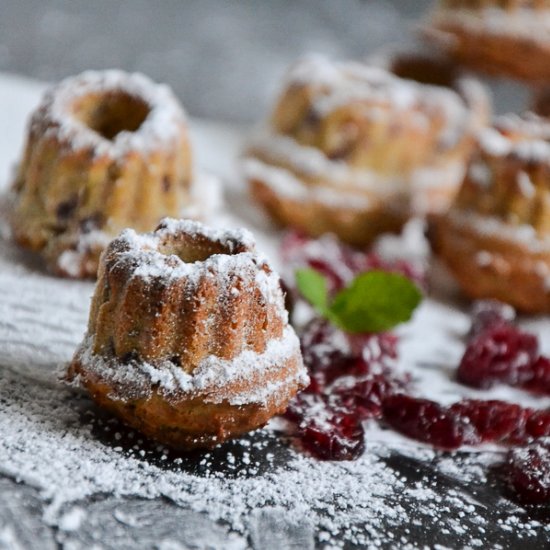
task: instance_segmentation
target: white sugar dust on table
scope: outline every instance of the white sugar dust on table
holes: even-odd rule
[[[507,533],[520,530],[527,545],[533,537],[550,536],[550,529],[533,520],[527,520],[520,509],[493,492],[495,515],[487,514],[487,503],[477,498],[475,488],[491,482],[490,466],[501,459],[501,450],[487,447],[453,456],[442,455],[371,423],[366,431],[367,449],[363,456],[352,462],[321,462],[295,450],[280,432],[281,421],[273,422],[265,429],[208,453],[179,456],[149,442],[99,411],[85,398],[57,382],[56,371],[70,359],[85,331],[93,283],[56,279],[45,274],[33,257],[13,247],[2,212],[0,250],[0,473],[34,488],[43,509],[45,523],[56,528],[57,542],[76,548],[92,547],[106,533],[120,546],[151,542],[159,548],[177,548],[175,542],[219,548],[265,547],[266,540],[282,548],[298,541],[301,548],[342,546],[349,543],[365,547],[394,546],[402,548],[418,546],[423,525],[437,523],[443,540],[459,540],[464,547],[485,547],[489,532],[495,547],[505,547]],[[470,390],[453,382],[452,377],[464,347],[461,338],[468,328],[468,316],[453,305],[453,299],[436,280],[437,299],[426,299],[410,324],[401,329],[401,368],[411,372],[420,395],[447,403],[466,397],[505,399],[540,408],[550,406],[550,399],[534,398],[506,387],[485,392]],[[253,231],[260,249],[279,267],[278,236],[249,201],[233,166],[243,141],[243,133],[214,123],[192,123],[193,138],[201,169],[221,177],[225,185],[225,209],[208,221],[220,227],[244,226]],[[40,86],[4,77],[0,78],[0,101],[18,107],[1,113],[2,126],[13,139],[0,138],[0,178],[5,190],[22,143],[26,115],[38,103]],[[423,258],[426,252],[420,223],[411,224],[402,238],[385,238],[380,248],[387,254]],[[36,517],[21,512],[18,527],[0,525],[0,547],[22,540],[24,528],[35,529]],[[531,318],[528,328],[540,334],[544,348],[550,346],[549,322]],[[0,489],[5,496],[24,489],[8,479],[0,478]],[[167,502],[140,500],[165,497]]]

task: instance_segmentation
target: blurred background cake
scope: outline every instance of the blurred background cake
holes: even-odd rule
[[[523,115],[509,115],[498,118],[493,127],[483,131],[480,136],[477,150],[473,157],[464,181],[454,203],[446,214],[431,217],[430,236],[434,251],[446,264],[466,294],[472,298],[492,298],[507,302],[521,310],[531,312],[550,312],[550,124],[547,119],[528,113]]]
[[[445,51],[456,61],[493,75],[512,77],[534,83],[543,83],[550,78],[550,68],[548,62],[550,54],[550,2],[546,0],[440,0],[431,15],[424,30],[424,37],[435,46]]]
[[[350,244],[367,245],[384,232],[398,232],[411,216],[446,209],[460,182],[477,133],[489,121],[490,100],[479,82],[463,76],[443,59],[423,54],[396,54],[370,62],[334,62],[320,56],[309,56],[299,61],[289,70],[269,120],[252,140],[243,164],[244,174],[250,185],[252,195],[279,224],[297,229],[313,236],[331,232]]]
[[[14,181],[11,220],[14,240],[28,249],[41,252],[53,273],[74,277],[95,277],[100,254],[111,238],[127,226],[141,231],[150,230],[165,216],[180,216],[193,207],[195,181],[185,115],[183,109],[168,87],[156,84],[142,74],[128,74],[118,70],[86,72],[66,79],[46,93],[30,121],[26,146]]]

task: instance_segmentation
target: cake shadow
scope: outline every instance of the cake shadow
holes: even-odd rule
[[[97,406],[87,398],[83,398],[79,407],[81,421],[90,426],[90,435],[98,441],[129,458],[144,462],[167,471],[183,472],[200,477],[219,477],[231,479],[256,477],[272,473],[287,466],[294,454],[284,437],[265,429],[256,430],[236,439],[227,441],[211,450],[201,450],[181,451],[170,448],[147,437]]]

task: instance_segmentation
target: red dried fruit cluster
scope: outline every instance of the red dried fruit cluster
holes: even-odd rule
[[[540,411],[497,400],[462,400],[448,407],[443,406],[433,401],[413,397],[403,394],[397,394],[385,399],[383,406],[383,419],[395,430],[407,436],[445,450],[455,450],[465,445],[473,445],[485,442],[512,444],[525,443],[534,439],[550,435],[550,411]]]
[[[350,460],[360,455],[364,449],[364,431],[362,425],[363,420],[380,416],[383,401],[390,395],[405,388],[406,380],[392,373],[391,366],[397,355],[395,335],[387,334],[352,336],[344,333],[323,320],[314,320],[308,325],[301,338],[304,361],[311,376],[311,385],[294,399],[285,416],[297,425],[299,437],[304,447],[321,460]]]
[[[397,339],[390,334],[347,335],[324,320],[316,319],[309,324],[301,338],[303,356],[311,377],[311,385],[293,400],[285,417],[296,424],[301,442],[314,456],[326,460],[352,460],[362,453],[365,447],[363,421],[370,418],[382,419],[389,426],[407,436],[445,450],[454,450],[466,445],[493,442],[515,445],[531,443],[528,447],[511,449],[506,462],[510,484],[521,501],[537,503],[550,501],[550,410],[536,410],[497,400],[463,400],[447,407],[432,401],[404,394],[410,378],[405,375],[396,375],[392,368],[397,355]],[[503,383],[550,395],[550,359],[540,355],[538,338],[514,326],[515,313],[511,307],[491,301],[483,301],[474,306],[468,345],[459,367],[457,377],[463,383],[480,388],[488,388],[497,383]],[[283,243],[284,256],[289,265],[311,267],[320,271],[328,278],[332,291],[339,290],[357,274],[374,269],[397,271],[422,284],[424,279],[415,269],[402,261],[388,265],[375,255],[354,251],[329,238],[313,241],[291,232]]]
[[[457,372],[457,380],[472,387],[486,389],[500,383],[523,388],[537,393],[550,394],[550,359],[541,355],[538,338],[534,335],[520,330],[513,322],[514,316],[509,307],[493,302],[481,302],[474,308],[471,336]]]

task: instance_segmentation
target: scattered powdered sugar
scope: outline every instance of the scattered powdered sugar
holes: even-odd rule
[[[119,70],[106,70],[104,71],[87,71],[79,75],[67,78],[47,91],[39,107],[31,121],[31,126],[37,126],[53,132],[75,150],[90,148],[97,155],[108,155],[114,158],[122,157],[130,151],[137,150],[145,153],[173,141],[181,131],[181,125],[185,123],[185,112],[168,86],[155,83],[146,76],[139,73],[129,74]],[[72,107],[79,99],[91,94],[100,96],[114,93],[123,93],[145,102],[149,111],[144,121],[136,131],[121,131],[111,140],[104,137],[90,128],[73,114]]]
[[[68,532],[73,531],[77,531],[80,527],[83,520],[86,516],[86,511],[80,507],[76,506],[70,510],[61,517],[58,525],[60,530]]]
[[[127,498],[167,498],[182,508],[181,514],[199,513],[196,522],[213,522],[200,531],[200,542],[212,541],[212,548],[225,548],[222,535],[231,536],[236,548],[244,547],[249,539],[260,549],[264,540],[303,541],[303,549],[315,545],[339,547],[346,543],[375,548],[384,545],[414,548],[423,540],[423,524],[438,522],[442,547],[457,545],[476,547],[492,540],[495,548],[506,548],[506,533],[519,531],[526,541],[548,535],[548,528],[527,519],[522,512],[507,501],[499,500],[502,511],[496,522],[486,519],[487,504],[474,488],[486,485],[488,468],[501,459],[500,451],[466,454],[464,459],[440,454],[373,423],[367,426],[367,451],[357,462],[343,463],[320,462],[288,446],[279,434],[281,422],[211,452],[189,457],[171,455],[98,411],[87,399],[60,386],[46,386],[0,369],[0,472],[38,488],[46,505],[45,520],[58,529],[60,540],[77,541],[92,536],[113,536],[112,514],[125,537],[137,536],[147,510],[160,526],[181,513],[165,504],[160,508],[157,500],[138,506]],[[411,324],[402,328],[401,369],[413,371],[416,385],[426,397],[452,401],[475,392],[452,382],[452,373],[464,344],[448,335],[467,331],[467,316],[444,305],[427,299]],[[85,319],[64,319],[68,307],[56,300],[68,283],[36,274],[29,288],[20,286],[14,276],[9,284],[23,290],[18,303],[31,305],[41,288],[50,305],[31,314],[44,324],[49,313],[62,306],[64,313],[52,322],[65,324],[56,330],[75,345],[85,325]],[[72,282],[67,286],[83,297],[80,309],[86,311],[91,285]],[[519,390],[504,389],[513,393],[505,396],[496,390],[487,394],[526,402]],[[25,281],[32,273],[21,271],[12,263],[6,263],[7,271]],[[57,347],[57,363],[70,357],[71,345]],[[34,331],[29,334],[39,346],[48,334]],[[15,319],[21,337],[25,338],[26,320]],[[156,542],[173,540],[167,528]],[[101,494],[111,495],[116,505],[98,499]],[[217,521],[233,530],[224,532]],[[2,320],[11,318],[5,309]],[[500,488],[490,498],[499,498]],[[14,339],[14,347],[23,349]],[[422,335],[432,335],[428,342]]]
[[[488,188],[491,183],[491,172],[489,168],[484,162],[474,161],[469,164],[468,170],[468,177],[472,180],[479,186],[483,188]]]
[[[483,449],[457,455],[442,455],[373,423],[367,426],[367,451],[358,461],[346,463],[318,462],[288,444],[288,433],[280,433],[282,422],[273,422],[265,429],[206,453],[178,455],[147,441],[95,407],[85,395],[55,383],[54,369],[70,360],[85,331],[93,284],[53,278],[42,273],[30,257],[2,238],[0,248],[0,473],[25,483],[25,487],[0,477],[0,543],[26,548],[44,540],[43,548],[57,547],[41,532],[32,539],[21,526],[39,524],[39,514],[52,529],[56,542],[70,548],[91,548],[112,540],[113,547],[159,547],[264,548],[268,540],[281,546],[338,548],[343,546],[416,548],[423,545],[429,547],[509,547],[508,537],[544,547],[550,530],[502,497],[500,488],[491,487],[489,467],[502,459],[500,450]],[[453,382],[453,372],[464,346],[459,337],[467,331],[467,316],[450,304],[446,295],[443,300],[426,299],[412,322],[401,329],[401,369],[413,371],[415,385],[424,396],[444,401],[479,394]],[[264,250],[275,250],[278,240],[262,218],[259,224],[249,223],[254,207],[239,189],[230,225],[248,223]],[[541,408],[549,402],[512,389],[498,388],[482,396],[499,397]],[[18,507],[16,515],[9,515],[22,491],[32,492],[35,486],[37,507],[31,513]],[[412,242],[391,238],[397,254],[426,247],[419,230]],[[542,346],[549,346],[547,319],[534,320],[529,328],[545,335]],[[269,279],[260,281],[268,293],[272,287]],[[156,244],[144,237],[139,246]],[[226,226],[228,214],[216,221]],[[437,525],[437,533],[426,527]],[[269,258],[277,266],[277,256]]]
[[[357,461],[340,463],[320,462],[287,447],[266,433],[259,432],[232,444],[223,451],[204,453],[193,458],[171,456],[164,450],[150,447],[116,423],[102,417],[83,400],[61,388],[45,389],[3,372],[1,377],[0,427],[4,442],[0,450],[0,469],[3,474],[22,479],[39,489],[46,502],[45,519],[66,534],[82,529],[86,538],[89,521],[93,524],[98,504],[87,504],[87,497],[106,493],[117,499],[124,497],[167,498],[187,510],[204,513],[211,521],[221,520],[239,535],[233,534],[233,544],[249,535],[261,549],[259,528],[270,531],[281,522],[305,539],[305,547],[312,547],[314,540],[339,546],[346,541],[365,547],[393,544],[411,548],[424,521],[436,521],[449,538],[456,537],[465,545],[472,545],[476,539],[485,540],[485,529],[495,528],[475,513],[483,506],[469,487],[470,483],[478,481],[480,464],[486,467],[497,458],[486,453],[480,460],[462,460],[460,472],[447,458],[437,465],[442,479],[419,466],[427,459],[438,462],[435,452],[404,449],[402,456],[411,471],[396,469],[395,458],[386,448],[375,445]],[[139,528],[145,511],[132,503],[123,508],[119,499],[116,509],[106,507],[129,532]],[[510,517],[515,517],[520,530],[525,523],[518,514],[518,509],[503,503],[503,527],[510,524]],[[165,504],[160,510],[153,501],[147,509],[157,517],[178,513]],[[456,475],[462,486],[444,482]],[[546,529],[540,525],[530,536],[535,537]],[[202,545],[210,539],[203,533]]]
[[[489,252],[485,250],[481,250],[476,253],[475,258],[476,263],[480,266],[485,267],[489,266],[492,264],[493,260],[493,255]]]
[[[517,180],[518,186],[523,196],[529,199],[534,197],[536,193],[536,190],[531,179],[527,173],[523,171],[518,172]]]
[[[479,146],[487,153],[494,156],[503,156],[509,154],[512,148],[510,141],[497,130],[494,128],[487,128],[482,130],[479,137]]]

